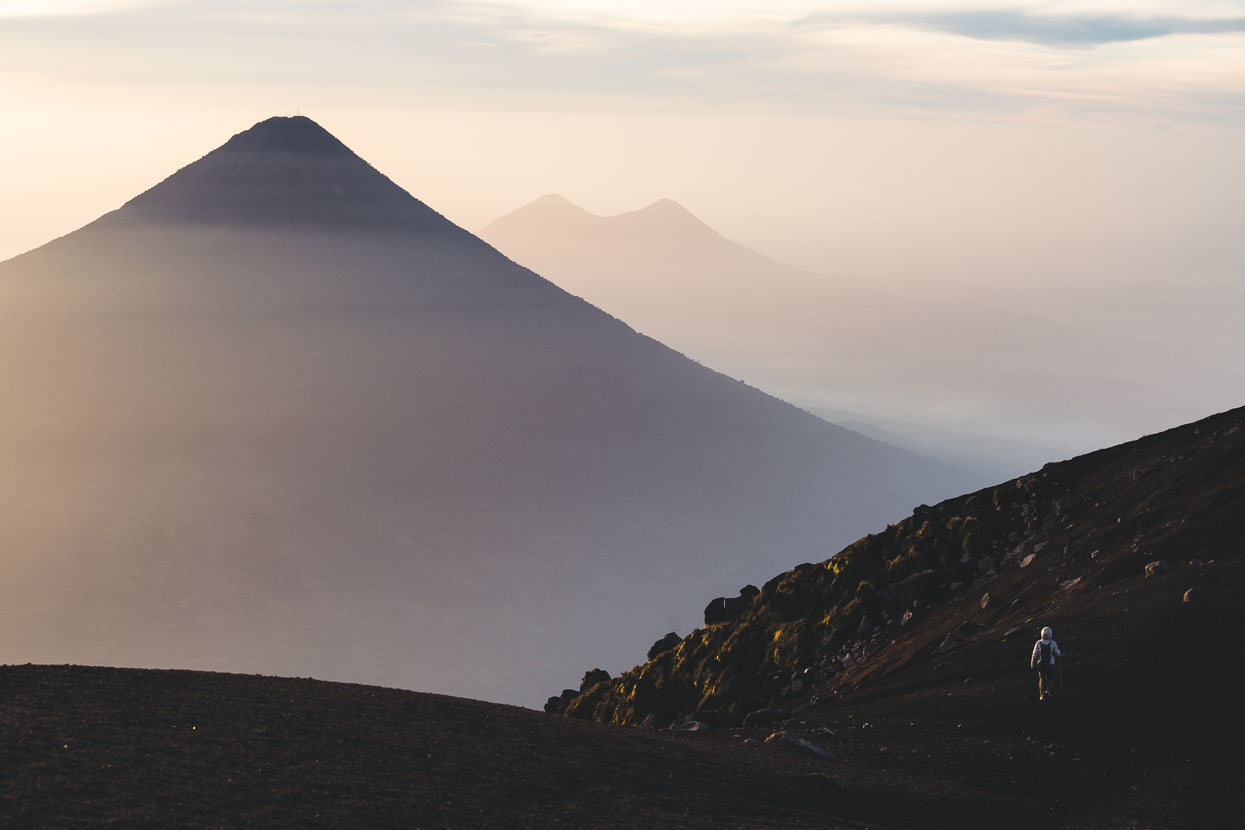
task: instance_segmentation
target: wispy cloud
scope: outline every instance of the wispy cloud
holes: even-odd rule
[[[1137,41],[1181,34],[1213,34],[1245,31],[1245,17],[1210,19],[1170,16],[1142,17],[1120,14],[1053,14],[1014,9],[993,9],[922,12],[889,12],[884,9],[873,13],[833,14],[816,15],[803,19],[798,25],[816,27],[840,26],[846,23],[876,23],[906,26],[949,33],[975,39],[1022,42],[1055,47],[1087,47],[1112,43]]]
[[[764,4],[739,0],[617,3],[559,0],[374,0],[298,2],[294,0],[218,0],[115,7],[94,3],[90,14],[8,20],[0,30],[0,73],[40,73],[73,82],[169,87],[210,85],[335,90],[358,99],[465,107],[592,107],[749,108],[803,113],[844,107],[980,113],[1058,107],[1075,117],[1092,110],[1143,111],[1147,119],[1166,121],[1186,113],[1238,121],[1245,104],[1245,17],[1205,13],[1182,15],[1174,4],[1140,0],[1149,17],[1127,14],[1116,0],[1066,0],[1056,5],[983,0],[977,9],[952,0],[932,4],[907,0],[831,3],[809,0]]]
[[[153,6],[169,0],[0,0],[0,19],[15,18],[59,17],[76,15],[110,13],[131,9]]]

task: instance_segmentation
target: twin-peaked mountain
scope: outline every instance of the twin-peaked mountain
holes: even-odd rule
[[[836,426],[693,362],[506,258],[403,191],[313,122],[302,117],[265,120],[93,224],[0,266],[0,377],[7,399],[0,425],[0,617],[4,662],[81,662],[316,675],[535,704],[548,681],[595,660],[619,667],[636,661],[635,644],[694,621],[675,610],[844,543],[912,507],[963,488],[935,464]]]
[[[1245,312],[1245,293],[1236,287],[1151,284],[1113,287],[1022,285],[1008,272],[975,286],[922,274],[845,274],[830,260],[820,275],[785,265],[725,238],[669,199],[617,216],[597,216],[557,196],[545,196],[483,227],[480,236],[511,257],[681,352],[832,420],[977,472],[976,485],[1007,478],[1050,461],[1130,439],[1240,403],[1234,396],[1245,382],[1245,328],[1234,324]],[[1195,269],[1180,278],[1196,281]]]

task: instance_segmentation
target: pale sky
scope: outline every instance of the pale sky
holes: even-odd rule
[[[92,220],[264,117],[299,112],[313,117],[409,191],[471,230],[547,192],[558,192],[596,213],[618,213],[672,197],[732,238],[792,263],[861,279],[950,280],[1245,282],[1245,2],[1070,1],[866,2],[699,0],[426,2],[303,0],[185,2],[85,0],[0,0],[0,259],[37,246]]]

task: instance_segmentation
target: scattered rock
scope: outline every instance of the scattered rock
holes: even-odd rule
[[[959,643],[959,638],[952,632],[948,632],[943,640],[936,650],[938,652],[944,652],[952,648]]]
[[[1023,634],[1027,629],[1023,626],[1017,626],[1007,630],[1004,635],[1004,640],[1008,639],[1015,636]]]
[[[650,661],[657,656],[678,646],[682,641],[676,632],[670,632],[654,643],[647,653],[647,657]]]
[[[1036,557],[1036,553],[1031,553],[1023,558],[1020,563],[1019,567],[1024,568],[1028,567],[1034,561]]]
[[[981,573],[988,574],[995,571],[997,564],[997,559],[992,556],[985,556],[978,564],[978,569]]]
[[[906,610],[902,616],[900,622],[901,627],[906,626],[913,618],[913,614],[911,610]]]
[[[956,592],[964,586],[964,583],[959,581],[952,581],[949,586],[949,592]]]
[[[1189,564],[1194,567],[1198,567],[1199,568],[1204,566],[1204,562],[1199,558],[1190,559]]]
[[[1186,604],[1194,604],[1199,603],[1202,599],[1202,595],[1199,589],[1195,588],[1190,588],[1183,594],[1183,602]]]
[[[808,753],[820,758],[827,759],[831,758],[830,753],[823,748],[789,731],[779,731],[771,734],[765,739],[765,743],[771,743]]]
[[[749,713],[743,718],[743,726],[760,726],[767,725],[779,722],[787,718],[787,714],[784,710],[772,708],[766,708],[753,711]]]
[[[701,733],[711,731],[710,727],[706,724],[702,722],[694,720],[687,720],[672,727],[672,731],[678,732]]]
[[[1072,579],[1063,581],[1059,583],[1059,588],[1066,590],[1073,588],[1083,580],[1080,576]]]
[[[980,600],[980,607],[984,610],[988,608],[991,601],[991,597],[988,592],[983,594]]]
[[[1145,565],[1145,573],[1146,577],[1161,575],[1169,570],[1169,565],[1165,560],[1159,559],[1151,562]]]

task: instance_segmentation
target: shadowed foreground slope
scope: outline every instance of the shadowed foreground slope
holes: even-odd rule
[[[70,667],[0,667],[0,825],[93,826],[113,821],[129,826],[586,827],[731,826],[766,827],[950,826],[972,806],[924,795],[881,794],[867,785],[841,790],[833,766],[719,735],[705,739],[571,721],[513,707],[382,688],[304,680],[189,672]]]
[[[840,554],[839,572],[858,580],[849,595],[835,589],[825,566],[801,566],[770,584],[742,617],[689,634],[680,645],[621,679],[588,689],[571,709],[621,721],[674,722],[685,700],[716,728],[699,734],[625,728],[459,699],[361,686],[237,675],[37,666],[0,667],[0,823],[69,826],[117,821],[137,826],[325,825],[447,827],[704,827],[1045,828],[1230,827],[1243,812],[1240,716],[1232,644],[1245,621],[1245,409],[1056,465],[1018,481],[929,508]],[[1065,695],[1038,705],[1027,658],[1038,627],[1051,624],[1064,651]],[[747,694],[782,709],[767,725],[730,726]],[[907,624],[889,610],[908,587],[916,590]],[[808,742],[803,747],[763,740],[776,729]],[[835,636],[851,618],[878,620],[873,633],[857,627]],[[653,681],[645,714],[634,691],[646,676]],[[927,574],[902,588],[903,570],[919,563]],[[967,517],[981,523],[976,543],[963,532]],[[962,548],[950,556],[948,527],[956,528]],[[1160,558],[1169,567],[1146,577],[1145,565]],[[874,554],[893,547],[899,552],[879,566]]]
[[[930,507],[854,544],[825,563],[803,565],[769,581],[735,619],[700,628],[618,679],[589,686],[568,702],[568,714],[619,723],[663,726],[693,719],[723,728],[761,719],[781,723],[852,758],[852,775],[880,774],[905,791],[918,779],[940,791],[1031,802],[1057,826],[1219,826],[1241,810],[1241,717],[1234,650],[1229,650],[1245,620],[1245,409],[1240,409],[1044,468],[1038,473]],[[1051,625],[1065,654],[1066,696],[1039,705],[1028,655],[1042,625]],[[1039,786],[1047,794],[1039,805],[1032,795]]]

